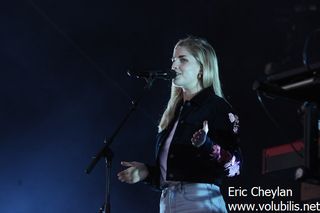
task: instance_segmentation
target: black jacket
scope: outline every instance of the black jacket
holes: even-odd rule
[[[236,157],[238,161],[242,161],[238,144],[238,128],[239,126],[238,117],[234,115],[230,106],[224,99],[215,95],[212,88],[206,88],[200,92],[189,101],[179,104],[175,113],[175,117],[171,122],[168,127],[157,135],[156,158],[156,165],[152,166],[148,165],[149,175],[145,181],[159,189],[160,176],[159,155],[166,140],[176,120],[179,119],[178,124],[169,149],[167,163],[167,180],[174,181],[179,181],[203,183],[213,183],[220,185],[222,179],[226,174],[223,164],[210,156],[214,144],[220,145],[222,149],[226,150]],[[206,141],[201,147],[197,148],[191,144],[191,139],[194,133],[203,127],[203,121],[208,120],[209,130]]]

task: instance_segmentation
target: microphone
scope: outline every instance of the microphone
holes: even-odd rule
[[[155,79],[167,80],[171,80],[176,77],[176,72],[172,70],[163,71],[161,70],[154,70],[140,71],[136,71],[128,70],[127,73],[129,76],[138,78]]]

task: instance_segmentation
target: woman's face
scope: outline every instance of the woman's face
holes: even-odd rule
[[[197,91],[201,89],[200,84],[198,77],[198,75],[200,71],[200,66],[198,62],[196,60],[185,47],[181,46],[176,46],[174,49],[172,60],[172,70],[176,71],[177,76],[173,79],[173,82],[174,86],[184,88],[182,89],[193,91]]]

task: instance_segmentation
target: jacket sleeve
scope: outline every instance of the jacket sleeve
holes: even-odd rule
[[[201,148],[205,150],[211,158],[213,160],[215,160],[224,165],[228,163],[233,160],[241,167],[242,161],[241,151],[239,145],[239,119],[237,115],[233,113],[232,109],[228,103],[223,99],[218,99],[219,100],[215,105],[215,109],[212,114],[208,122],[209,127],[209,131],[206,140],[204,144]]]
[[[142,182],[149,185],[154,189],[157,190],[160,190],[160,182],[159,178],[160,176],[159,169],[155,166],[150,165],[148,164],[144,164],[147,166],[149,174],[145,180]]]

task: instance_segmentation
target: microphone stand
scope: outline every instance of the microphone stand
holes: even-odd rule
[[[101,158],[105,158],[106,168],[106,189],[105,200],[104,204],[100,208],[98,212],[101,213],[111,213],[110,193],[111,171],[112,165],[112,161],[114,154],[110,147],[116,136],[117,136],[121,129],[129,118],[132,113],[136,110],[139,103],[143,96],[144,96],[145,92],[144,92],[135,100],[137,101],[131,101],[131,107],[123,119],[113,133],[110,138],[105,137],[104,144],[105,142],[105,144],[96,155],[92,157],[92,161],[91,162],[85,171],[89,175]],[[146,84],[144,88],[144,91],[151,88],[152,85],[155,79],[154,75],[149,77],[150,78],[143,78],[146,80]]]

